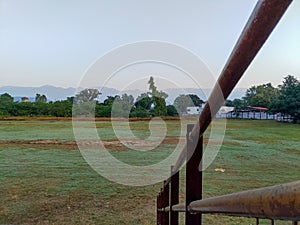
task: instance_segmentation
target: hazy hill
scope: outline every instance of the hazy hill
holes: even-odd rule
[[[68,97],[75,95],[77,88],[66,88],[58,87],[47,85],[39,87],[26,87],[10,86],[6,86],[0,87],[0,94],[7,93],[14,97],[15,101],[21,101],[21,97],[28,97],[30,101],[34,101],[36,93],[43,94],[47,96],[48,101],[64,100]],[[168,103],[173,103],[176,97],[181,94],[196,94],[202,99],[206,100],[210,93],[212,89],[206,89],[200,90],[195,88],[191,88],[181,89],[171,88],[173,89],[168,89],[162,90],[170,96],[166,99]],[[140,90],[136,89],[132,90],[126,90],[121,92],[116,89],[112,88],[102,87],[104,88],[98,88],[101,92],[100,101],[102,101],[108,96],[113,96],[119,94],[125,93],[133,95],[135,98],[142,93],[147,92],[147,90]],[[235,89],[228,99],[240,98],[244,96],[246,89],[241,88],[239,89]]]

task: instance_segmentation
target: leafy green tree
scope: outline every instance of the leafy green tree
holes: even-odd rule
[[[44,94],[42,95],[41,95],[37,93],[35,98],[35,102],[39,102],[46,103],[47,102],[47,98]]]
[[[196,95],[192,94],[185,95],[183,94],[176,97],[176,99],[174,101],[174,106],[176,107],[180,114],[185,113],[186,113],[186,111],[187,107],[198,106],[200,107],[205,102]]]
[[[168,105],[167,108],[167,115],[170,116],[178,116],[178,113],[174,105]]]
[[[168,94],[162,91],[158,91],[156,86],[155,85],[154,79],[151,75],[150,78],[148,82],[149,86],[149,91],[150,89],[149,95],[150,93],[151,97],[159,97],[165,99],[168,97]]]
[[[13,97],[7,93],[3,93],[5,94],[0,95],[0,104],[5,104],[14,102],[13,101]]]
[[[154,78],[151,76],[148,82],[149,86],[149,91],[150,89],[149,95],[151,96],[149,96],[154,107],[151,111],[154,117],[155,116],[163,116],[167,114],[167,110],[166,103],[165,99],[168,97],[167,93],[166,93],[162,91],[158,91],[157,87],[155,85]]]
[[[224,104],[224,105],[229,107],[233,107],[233,101],[229,99],[227,99]]]
[[[60,117],[71,117],[72,115],[72,108],[73,104],[71,100],[69,98],[66,100],[60,101],[56,101],[53,103],[48,103],[48,106],[49,116]],[[75,107],[77,107],[76,105]],[[74,110],[76,110],[75,108]]]
[[[257,86],[253,86],[248,89],[247,88],[246,94],[244,98],[245,101],[248,106],[254,106],[265,107],[270,108],[272,102],[275,101],[278,97],[278,89],[274,88],[271,84],[272,83],[269,83],[260,85]]]
[[[192,94],[188,94],[189,97],[192,101],[194,106],[198,106],[201,107],[203,103],[204,105],[205,101],[204,101],[201,99],[200,99],[198,95]]]
[[[183,95],[179,95],[174,101],[174,105],[179,112],[181,114],[186,113],[186,111],[187,107],[192,106],[193,106],[193,101],[192,103],[191,97],[190,99],[188,95],[181,94]]]
[[[299,121],[300,119],[300,83],[298,79],[291,75],[289,75],[285,77],[282,85],[279,85],[279,95],[277,99],[272,105],[272,111],[277,112],[279,112],[283,114],[292,116],[293,118],[293,122],[296,123],[298,119]]]
[[[121,96],[115,96],[115,98],[112,107],[112,116],[115,117],[129,117],[130,112],[134,104],[134,97],[131,95],[127,95],[126,93]]]
[[[242,109],[246,107],[247,105],[246,101],[243,99],[236,98],[233,100],[226,100],[225,102],[225,106],[235,107],[233,108],[237,109]]]
[[[5,94],[0,95],[0,116],[9,116],[12,114],[10,114],[12,110],[14,107],[13,97],[7,93],[3,93]]]
[[[107,98],[105,99],[103,104],[106,105],[112,105],[116,98],[117,98],[121,97],[117,95],[115,96],[107,96]]]
[[[150,117],[151,113],[150,115],[150,112],[142,108],[133,108],[130,112],[129,117],[134,118],[145,118]]]
[[[92,89],[86,88],[88,89],[85,89],[81,91],[77,94],[75,95],[74,102],[75,103],[89,102],[96,101],[99,96],[100,95],[101,95],[100,91],[97,89]]]
[[[96,103],[95,112],[95,116],[98,117],[111,117],[111,109],[112,109],[111,105],[97,104]]]
[[[73,100],[73,116],[93,117],[95,115],[95,111],[97,100],[97,99],[101,93],[100,92],[98,89],[90,89],[88,88],[81,91],[77,94],[75,96]]]
[[[152,100],[147,93],[142,93],[141,95],[137,97],[135,104],[134,104],[136,108],[141,109],[143,109],[147,111],[148,110],[150,110],[152,104]]]
[[[163,116],[167,115],[167,108],[166,103],[164,98],[153,96],[155,97],[151,97],[153,98],[154,106],[153,111],[152,109],[153,115],[154,116]]]

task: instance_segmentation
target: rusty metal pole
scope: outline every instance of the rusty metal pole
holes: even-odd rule
[[[171,184],[170,191],[170,198],[171,196],[170,203],[170,225],[178,225],[179,221],[178,220],[178,212],[172,210],[172,206],[178,204],[179,202],[179,171],[173,174],[172,172],[173,170],[173,165],[171,168],[171,181],[170,186]]]
[[[164,182],[163,194],[162,201],[162,208],[164,208],[168,206],[169,206],[169,183]],[[164,212],[166,211],[162,212],[162,214],[163,220],[162,225],[169,225],[169,212]]]
[[[187,129],[187,153],[186,176],[186,225],[197,225],[201,224],[201,214],[192,214],[188,211],[187,207],[191,202],[202,198],[202,170],[199,170],[199,166],[202,158],[203,144],[203,139],[202,135],[199,139],[190,139],[190,135],[189,135],[192,130],[194,126],[193,124],[188,124]]]
[[[276,220],[281,220],[300,221],[300,179],[299,181],[262,188],[244,191],[205,199],[192,202],[188,208],[191,212],[196,212],[222,214],[233,216],[243,216],[257,218],[266,218]]]
[[[161,191],[157,197],[157,225],[162,225],[162,222],[161,211],[160,211],[162,207],[161,206]]]
[[[223,70],[201,114],[199,121],[201,130],[200,135],[206,130],[212,119],[224,102],[223,101],[227,98],[246,70],[273,30],[292,1],[293,0],[259,0],[248,21]],[[219,95],[223,94],[224,98]]]
[[[259,225],[259,218],[256,218],[256,225]]]
[[[292,1],[293,0],[259,0],[249,19],[224,68],[221,73],[217,82],[204,107],[199,119],[199,124],[196,125],[191,133],[191,137],[193,138],[200,134],[200,137],[208,127],[212,119],[216,114],[219,109],[224,103],[224,99],[227,98],[251,63],[283,15]],[[178,170],[184,162],[186,158],[186,148],[184,148],[175,165],[174,170]]]

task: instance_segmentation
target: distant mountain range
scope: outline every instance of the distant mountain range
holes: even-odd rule
[[[7,93],[14,97],[14,101],[21,101],[21,97],[28,97],[30,101],[34,101],[35,97],[37,93],[46,95],[48,100],[49,101],[64,100],[68,97],[75,96],[77,89],[75,88],[67,88],[57,87],[49,85],[38,87],[26,87],[10,86],[6,86],[0,87],[0,94]],[[200,90],[196,88],[191,88],[181,89],[171,88],[173,89],[168,89],[162,90],[169,95],[167,99],[168,103],[172,104],[177,96],[181,94],[194,94],[198,95],[202,99],[206,101],[212,89],[204,89]],[[113,96],[118,94],[120,95],[124,93],[130,94],[134,96],[135,98],[141,94],[147,92],[147,90],[137,90],[139,89],[131,90],[120,91],[113,88],[104,87],[102,88],[98,88],[101,92],[100,101],[102,101],[108,96]],[[246,92],[246,88],[236,88],[231,94],[228,99],[242,98]]]

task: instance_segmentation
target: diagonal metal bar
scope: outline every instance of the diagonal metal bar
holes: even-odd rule
[[[208,127],[212,119],[224,102],[223,101],[227,98],[251,63],[285,12],[292,1],[293,0],[259,0],[249,19],[224,68],[220,75],[218,80],[199,118],[199,123],[195,125],[190,135],[190,139],[198,139]],[[174,171],[178,170],[184,162],[186,158],[186,146],[185,146],[174,167]]]

